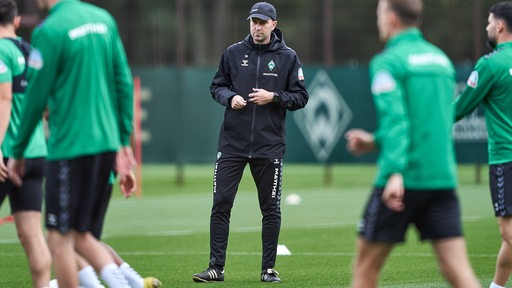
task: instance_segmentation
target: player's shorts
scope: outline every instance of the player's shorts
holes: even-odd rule
[[[110,174],[114,166],[115,156],[115,152],[104,153],[80,157],[67,160],[62,160],[48,161],[46,177],[46,227],[49,229],[55,229],[62,233],[66,233],[72,230],[80,232],[92,232],[94,224],[102,216],[101,209],[102,205],[104,205],[106,188],[109,183]]]
[[[414,224],[418,231],[421,240],[436,240],[462,236],[462,230],[460,216],[460,206],[454,189],[438,190],[405,190],[404,199],[405,211],[398,212],[391,210],[382,202],[381,197],[384,188],[374,188],[374,189],[369,199],[362,219],[358,227],[359,234],[365,239],[369,241],[392,243],[397,243],[404,242],[407,229],[410,224]]]
[[[42,207],[43,191],[43,178],[45,171],[45,158],[27,158],[25,161],[25,173],[22,178],[23,185],[20,187],[15,186],[10,180],[4,182],[0,182],[0,195],[8,195],[12,214],[19,211],[41,211]],[[4,163],[7,163],[7,158],[3,158]]]
[[[489,166],[489,183],[492,201],[496,217],[512,216],[512,178],[512,162],[507,163],[497,164],[493,164]]]
[[[101,202],[100,206],[98,210],[97,216],[92,226],[91,231],[92,235],[98,240],[101,240],[102,231],[106,214],[110,200],[110,199],[112,192],[113,186],[110,182],[101,197],[103,198]]]

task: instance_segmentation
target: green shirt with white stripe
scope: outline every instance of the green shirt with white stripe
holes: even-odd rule
[[[482,102],[485,108],[485,116],[488,133],[488,160],[489,164],[496,164],[512,162],[512,42],[500,43],[493,52],[480,58],[477,62],[473,71],[467,81],[466,88],[455,101],[455,112],[457,121],[469,114]]]
[[[29,85],[26,92],[28,101],[24,110],[26,117],[21,121],[19,135],[13,149],[14,158],[19,158],[27,145],[28,139],[45,107],[49,108],[48,160],[68,159],[107,152],[117,151],[121,145],[125,146],[129,145],[132,128],[133,106],[133,81],[124,50],[115,21],[107,11],[92,5],[75,0],[60,0],[50,9],[48,17],[32,32],[32,42],[33,48],[29,58]]]
[[[26,68],[26,61],[22,53],[16,45],[10,40],[0,38],[0,83],[12,83],[13,78],[22,74]],[[19,124],[22,116],[22,108],[25,98],[25,94],[21,93],[13,93],[12,98],[12,107],[9,125],[3,140],[0,144],[3,157],[12,157],[12,146],[15,138],[17,137]],[[45,157],[47,154],[45,137],[41,119],[43,114],[38,114],[36,128],[31,137],[26,150],[23,155],[26,158],[30,158]]]
[[[405,188],[426,190],[437,189],[451,189],[456,187],[456,170],[454,149],[452,135],[453,111],[452,104],[455,88],[455,70],[450,60],[442,51],[425,40],[418,28],[411,28],[403,31],[391,38],[386,44],[385,50],[373,58],[370,65],[370,73],[372,84],[372,92],[377,112],[378,127],[374,134],[376,145],[379,151],[377,176],[375,182],[376,187],[384,187],[390,175],[396,173],[402,174]]]

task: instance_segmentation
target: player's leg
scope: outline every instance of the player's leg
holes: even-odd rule
[[[101,284],[97,274],[93,267],[82,257],[78,254],[76,253],[78,272],[78,276],[80,287],[95,288],[103,288],[105,287]]]
[[[25,175],[23,177],[23,186],[19,188],[12,186],[8,193],[10,201],[11,211],[14,219],[18,237],[27,257],[34,287],[44,287],[48,285],[51,275],[51,255],[43,232],[41,211],[43,194],[43,181],[45,160],[41,158],[26,159]]]
[[[497,256],[496,269],[493,281],[496,284],[505,287],[506,284],[511,274],[512,270],[512,217],[508,216],[506,217],[497,217],[498,221],[500,232],[502,239],[501,247]]]
[[[76,259],[74,255],[75,253],[73,241],[74,231],[70,231],[66,233],[62,233],[55,229],[48,228],[47,236],[48,244],[53,260],[54,272],[60,287],[78,287],[78,283]]]
[[[512,270],[512,190],[512,186],[509,182],[512,176],[512,163],[489,165],[489,180],[490,192],[494,210],[497,220],[502,240],[500,250],[497,256],[496,265],[496,269],[493,281],[493,284],[504,287],[510,277]]]
[[[74,242],[76,251],[99,272],[100,276],[109,287],[123,287],[128,285],[120,273],[119,268],[115,263],[113,258],[107,249],[91,233],[94,227],[94,222],[98,217],[98,212],[104,203],[104,198],[105,190],[109,182],[109,177],[114,165],[115,153],[109,152],[89,156],[81,157],[72,161],[72,168],[71,172],[76,181],[73,181],[73,188],[80,192],[75,196],[80,204],[75,209],[76,216],[74,218],[73,224],[76,230]]]
[[[262,257],[262,271],[273,269],[275,265],[278,241],[281,223],[281,213],[280,206],[282,182],[282,158],[280,159],[251,159],[249,163],[252,175],[258,191],[259,204],[262,216],[262,248],[263,252]],[[280,279],[276,278],[274,282],[278,282]]]
[[[476,288],[481,286],[475,275],[468,259],[465,241],[463,237],[456,237],[439,240],[436,240],[432,242],[434,250],[437,256],[441,273],[442,273],[445,278],[453,287],[466,288]]]
[[[444,189],[440,190],[418,191],[415,194],[425,194],[423,209],[417,213],[414,222],[420,233],[421,240],[431,240],[435,254],[436,253],[441,273],[450,284],[454,287],[480,287],[469,261],[467,254],[465,241],[463,237],[462,230],[460,207],[456,193],[454,189]]]
[[[51,273],[51,255],[44,235],[42,231],[42,223],[41,212],[37,211],[19,211],[13,213],[17,232],[20,242],[23,247],[27,257],[32,277],[32,281],[35,287],[46,287],[50,281]]]
[[[132,288],[154,288],[161,287],[162,283],[157,278],[151,277],[142,278],[142,276],[120,257],[112,247],[100,241],[105,218],[112,192],[114,181],[115,183],[115,176],[112,172],[109,179],[109,183],[106,188],[104,193],[100,196],[99,205],[92,227],[91,232],[94,237],[99,240],[101,244],[105,247],[113,258],[116,265],[118,266],[121,273]],[[84,259],[83,261],[88,264]]]
[[[353,269],[353,274],[352,287],[357,288],[364,288],[377,287],[379,275],[386,260],[393,247],[393,244],[389,243],[368,241],[361,237],[358,237],[357,243],[356,254]]]
[[[401,212],[392,211],[382,202],[381,197],[384,189],[376,187],[373,190],[367,202],[363,215],[363,217],[358,226],[358,230],[359,236],[357,241],[356,254],[353,269],[352,287],[356,288],[377,287],[379,276],[385,262],[395,244],[400,243],[404,241],[406,232],[414,211],[418,210],[417,205],[421,200],[415,199],[417,195],[406,190],[404,196],[405,210]]]

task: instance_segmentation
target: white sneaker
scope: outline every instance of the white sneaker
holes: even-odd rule
[[[57,280],[58,279],[52,279],[49,283],[49,288],[59,288],[59,286]]]
[[[49,288],[59,288],[59,286],[57,280],[58,279],[52,279],[49,283]],[[98,284],[97,288],[105,288],[104,286],[99,283]],[[83,286],[79,286],[79,288],[86,288]]]

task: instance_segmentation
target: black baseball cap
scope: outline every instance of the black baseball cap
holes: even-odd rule
[[[254,18],[258,18],[266,21],[271,19],[275,21],[277,19],[277,15],[276,10],[272,4],[265,2],[259,2],[255,4],[254,4],[251,9],[247,18],[247,19]]]

